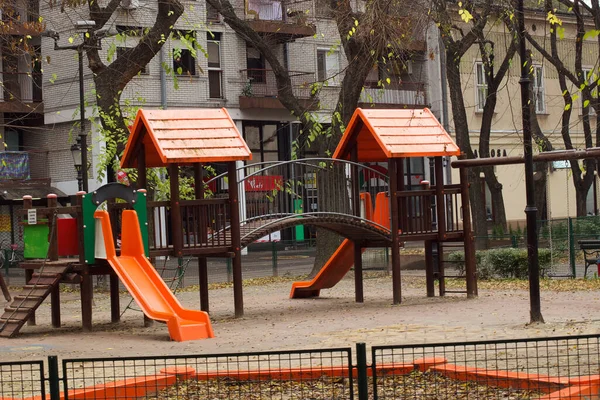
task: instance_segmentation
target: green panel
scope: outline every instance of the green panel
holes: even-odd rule
[[[38,224],[40,225],[24,225],[23,228],[24,252],[24,258],[29,259],[35,258],[39,259],[43,259],[47,258],[49,245],[48,240],[49,230],[49,226],[45,224],[44,225]]]
[[[295,227],[295,235],[296,241],[304,241],[304,227],[303,225],[299,225]],[[297,214],[302,214],[303,212],[303,203],[302,199],[295,199],[294,202],[294,213]]]
[[[146,257],[149,257],[149,251],[148,228],[148,223],[147,200],[147,193],[143,192],[137,191],[137,198],[134,205],[134,210],[136,211],[138,219]]]
[[[87,264],[95,264],[95,222],[94,213],[97,207],[92,201],[92,193],[88,193],[83,196],[82,208],[83,212],[84,248],[85,260]]]

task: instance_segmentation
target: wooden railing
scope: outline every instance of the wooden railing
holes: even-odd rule
[[[409,191],[400,191],[397,193],[398,197],[400,214],[399,217],[399,226],[402,232],[401,235],[430,234],[437,233],[439,225],[436,216],[438,215],[437,210],[438,205],[436,201],[436,188],[432,187],[428,189]],[[444,185],[444,196],[444,217],[443,224],[445,232],[457,232],[462,230],[462,217],[460,185]]]

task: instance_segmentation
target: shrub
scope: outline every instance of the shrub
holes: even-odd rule
[[[478,273],[478,278],[484,280],[496,277],[501,278],[509,278],[526,279],[528,276],[528,261],[526,249],[504,248],[487,250],[476,251],[476,266]],[[544,277],[551,263],[551,253],[549,249],[543,248],[539,248],[538,253],[540,275]],[[448,254],[448,261],[454,262],[456,267],[461,275],[465,274],[464,253],[459,251]]]

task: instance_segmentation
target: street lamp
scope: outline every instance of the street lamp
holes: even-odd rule
[[[78,55],[80,104],[80,132],[76,143],[71,148],[77,175],[79,190],[89,192],[88,181],[88,169],[89,167],[87,149],[87,133],[85,129],[85,110],[84,87],[83,62],[83,56],[84,50],[92,48],[100,48],[97,44],[92,46],[86,43],[85,39],[81,44],[66,46],[61,46],[57,43],[60,37],[58,32],[48,31],[43,36],[51,37],[54,41],[54,50],[76,50]],[[84,20],[82,21],[77,21],[73,24],[77,30],[82,30],[87,31],[96,27],[96,23],[91,20]],[[98,31],[93,33],[92,38],[97,41],[107,32]],[[76,153],[80,154],[76,161]]]
[[[78,138],[77,142],[72,145],[70,149],[72,156],[74,165],[77,172],[78,190],[81,191],[83,190],[82,159],[82,151],[80,143],[79,138]]]

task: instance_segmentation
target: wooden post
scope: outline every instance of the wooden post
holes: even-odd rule
[[[391,247],[392,269],[393,297],[393,304],[401,304],[401,279],[400,256],[399,249],[400,245],[399,230],[399,222],[398,191],[398,183],[399,179],[398,174],[398,164],[403,161],[393,158],[388,160],[388,165],[390,177],[390,183],[389,188],[390,192],[391,212],[391,235],[392,243]]]
[[[115,272],[111,272],[109,276],[110,293],[111,309],[111,322],[116,323],[120,321],[120,309],[119,286],[119,279]]]
[[[23,209],[26,210],[33,208],[32,200],[32,196],[28,195],[24,196],[23,197]],[[30,284],[33,274],[33,270],[31,269],[25,269],[25,282],[26,284]],[[35,312],[32,312],[27,322],[28,327],[29,326],[35,326],[36,324],[36,319]]]
[[[51,261],[58,261],[58,238],[57,225],[58,225],[56,220],[57,216],[56,210],[52,211],[54,212],[48,213],[49,237],[48,260]],[[47,207],[57,209],[57,194],[47,194]]]
[[[426,274],[426,287],[427,297],[434,297],[435,295],[434,273],[433,256],[433,244],[431,240],[427,240],[424,242],[425,248],[425,252]]]
[[[234,297],[235,317],[243,317],[243,299],[242,276],[241,251],[241,240],[240,227],[239,204],[237,172],[235,162],[228,162],[228,169],[229,190],[230,210],[230,225],[232,248],[234,253],[233,264],[233,277]]]
[[[355,301],[358,303],[364,303],[363,277],[362,252],[361,244],[360,241],[354,241],[354,259],[355,281]]]
[[[170,181],[170,196],[171,220],[172,238],[174,253],[173,255],[178,258],[182,256],[183,239],[182,222],[179,198],[179,169],[178,164],[170,164],[168,168]]]
[[[477,286],[474,239],[472,234],[471,217],[469,199],[469,186],[466,168],[460,168],[461,202],[463,213],[463,230],[464,242],[465,262],[467,293],[468,298],[472,298],[477,296]]]
[[[445,194],[443,178],[443,161],[441,156],[437,156],[439,157],[435,157],[435,177],[436,199],[437,229],[438,227],[438,241],[441,242],[445,240],[446,236],[446,221]]]
[[[446,291],[445,288],[445,266],[443,262],[444,244],[446,242],[437,242],[438,260],[438,273],[437,278],[438,276],[439,294],[441,296],[445,296]]]
[[[85,264],[81,273],[80,294],[81,298],[82,318],[82,325],[84,331],[92,331],[92,298],[93,294],[92,277],[89,273],[89,267]]]
[[[55,328],[61,328],[60,301],[60,292],[59,283],[52,288],[51,293],[51,316],[52,326]]]
[[[202,311],[209,312],[208,274],[207,270],[208,266],[206,257],[198,257],[199,294],[200,298],[200,308]],[[201,163],[194,163],[194,190],[196,199],[203,199],[204,197],[203,168]],[[205,207],[202,207],[200,211],[199,243],[207,243],[207,217],[205,211]]]
[[[359,303],[364,302],[364,293],[362,262],[362,253],[361,242],[357,240],[358,241],[354,241],[354,255],[355,289],[355,301]],[[359,182],[360,182],[358,165],[353,164],[351,168],[352,196],[352,203],[353,213],[355,216],[360,218],[361,214],[360,189]],[[356,142],[351,151],[351,161],[358,163],[358,150]]]

